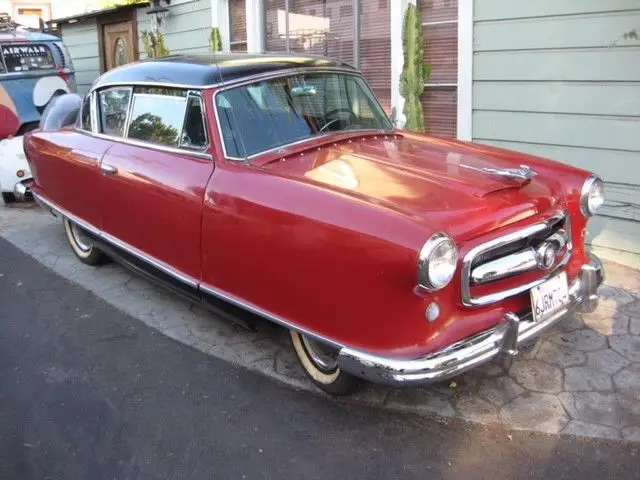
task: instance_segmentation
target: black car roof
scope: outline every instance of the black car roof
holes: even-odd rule
[[[357,70],[345,63],[323,57],[288,54],[221,54],[201,56],[171,56],[157,59],[145,60],[120,67],[105,73],[94,82],[92,90],[110,85],[125,84],[156,84],[203,88],[221,84],[232,83],[255,76],[280,71],[294,70],[302,68],[320,68]]]

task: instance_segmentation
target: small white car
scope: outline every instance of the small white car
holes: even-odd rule
[[[29,166],[24,153],[22,136],[0,140],[0,191],[3,199],[6,204],[16,201],[21,201],[31,197],[30,185],[32,177]]]

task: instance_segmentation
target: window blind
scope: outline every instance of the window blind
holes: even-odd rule
[[[421,9],[424,33],[424,41],[425,61],[431,68],[431,73],[422,98],[426,127],[429,134],[440,136],[455,137],[457,128],[457,82],[458,78],[457,63],[458,36],[457,27],[458,4],[457,0],[421,0],[419,5]]]

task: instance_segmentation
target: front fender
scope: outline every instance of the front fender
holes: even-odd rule
[[[423,224],[379,206],[359,201],[337,192],[307,185],[242,165],[219,165],[214,172],[205,199],[202,248],[204,284],[230,294],[277,316],[297,328],[314,333],[335,343],[377,351],[391,351],[415,345],[431,335],[431,327],[423,318],[428,299],[416,294],[416,269],[419,250],[430,235]]]

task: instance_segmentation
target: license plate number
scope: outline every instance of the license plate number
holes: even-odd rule
[[[541,284],[531,289],[531,299],[533,318],[535,322],[545,320],[568,304],[569,302],[568,285],[566,273],[564,272],[547,280]]]

